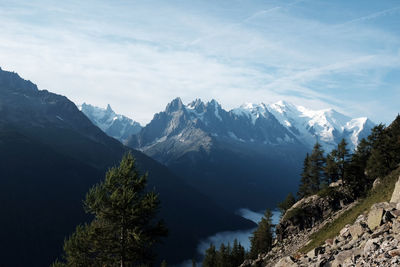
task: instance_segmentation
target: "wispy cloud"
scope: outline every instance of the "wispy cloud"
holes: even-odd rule
[[[189,4],[178,1],[165,2],[161,1],[134,2],[120,1],[70,1],[57,3],[45,0],[31,1],[3,1],[0,5],[0,22],[3,27],[0,36],[0,67],[15,71],[37,83],[41,87],[66,95],[74,101],[80,103],[84,101],[101,106],[110,103],[116,111],[130,116],[143,123],[147,122],[173,98],[180,95],[185,102],[197,97],[207,100],[214,98],[220,101],[225,108],[230,109],[244,102],[272,102],[283,98],[290,101],[316,108],[332,106],[353,116],[370,116],[376,121],[389,121],[397,108],[396,103],[387,99],[378,91],[383,89],[389,94],[398,95],[400,78],[390,73],[399,72],[400,52],[400,33],[390,26],[400,21],[397,15],[400,8],[394,4],[377,9],[374,5],[360,13],[356,7],[343,12],[344,2],[336,2],[327,8],[317,1],[270,1],[263,3],[240,1],[202,1]],[[330,22],[320,16],[320,12],[328,12],[325,17],[333,17]],[[336,14],[348,14],[347,17],[334,18]],[[390,101],[382,106],[381,101]]]

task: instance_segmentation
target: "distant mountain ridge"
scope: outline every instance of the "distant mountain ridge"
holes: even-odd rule
[[[198,127],[211,135],[234,139],[243,142],[259,142],[272,144],[300,142],[311,149],[317,140],[327,152],[336,147],[342,138],[346,139],[350,149],[354,150],[361,139],[367,137],[370,131],[375,125],[372,121],[365,117],[357,118],[351,118],[332,109],[313,110],[284,101],[280,101],[272,104],[260,104],[246,103],[229,111],[223,109],[217,101],[204,102],[198,99],[184,105],[179,97],[168,104],[165,111],[180,110],[185,114],[184,120],[186,120],[185,126],[181,122],[179,127]],[[122,115],[115,114],[109,105],[106,110],[85,103],[80,108],[90,120],[108,134],[124,143],[129,142],[134,143],[133,138],[128,138],[139,133],[144,128],[134,121]],[[148,136],[149,130],[140,139],[141,144],[134,144],[138,147],[142,147],[145,150],[169,137],[173,136],[173,130],[178,130],[173,126],[168,130],[160,133],[156,137]],[[277,120],[287,131],[271,121]],[[154,118],[158,119],[161,113],[157,113]],[[267,118],[270,123],[264,123]],[[149,125],[149,129],[155,125]],[[203,149],[208,147],[204,144]]]
[[[77,107],[96,125],[108,135],[124,143],[126,142],[129,137],[133,135],[138,133],[142,129],[141,125],[137,122],[125,116],[115,113],[109,104],[105,109],[88,104],[84,103]]]

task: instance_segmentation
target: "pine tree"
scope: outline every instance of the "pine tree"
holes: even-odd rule
[[[325,173],[325,177],[324,181],[326,184],[330,184],[331,182],[335,182],[338,180],[339,180],[340,175],[339,174],[339,168],[337,160],[338,156],[338,151],[335,149],[333,149],[327,156],[326,160]]]
[[[66,263],[71,266],[113,266],[118,263],[121,267],[133,265],[148,264],[154,259],[152,248],[159,238],[166,235],[166,229],[162,221],[154,221],[159,205],[158,196],[153,192],[146,192],[147,175],[140,175],[136,169],[134,159],[129,152],[123,158],[119,166],[109,170],[104,181],[90,189],[84,202],[85,211],[95,216],[90,224],[78,226],[70,238],[65,241],[64,247]]]
[[[342,141],[338,144],[337,151],[337,159],[338,171],[339,179],[345,180],[345,173],[349,163],[350,155],[349,150],[347,147],[347,143],[344,138]]]
[[[234,266],[238,266],[242,264],[245,259],[245,250],[243,246],[239,243],[237,239],[235,239],[233,245],[232,250],[230,263],[231,261],[233,267]]]
[[[367,163],[367,168],[368,176],[375,178],[382,177],[386,175],[397,167],[400,162],[400,115],[398,115],[394,121],[385,129],[383,125],[379,125],[374,128],[371,135],[372,147],[371,155]]]
[[[272,230],[273,226],[272,221],[272,214],[270,210],[266,210],[266,211],[257,228],[250,238],[251,244],[251,246],[249,254],[250,258],[254,259],[257,258],[258,254],[261,253],[266,253],[270,251],[272,247],[272,243],[273,239]]]
[[[370,142],[363,138],[359,143],[354,153],[351,157],[347,170],[345,178],[345,181],[353,193],[355,197],[358,197],[365,194],[371,185],[373,180],[368,179],[368,178],[365,174],[365,170],[367,163],[369,156],[370,158],[372,146]]]
[[[325,163],[324,152],[321,146],[317,141],[313,149],[312,153],[310,157],[310,183],[311,181],[310,188],[311,194],[313,194],[319,191],[324,174],[324,165]]]
[[[230,267],[229,261],[230,255],[230,245],[226,246],[224,245],[226,244],[222,243],[217,254],[217,267]]]
[[[309,195],[312,193],[311,190],[311,183],[310,164],[310,158],[308,153],[307,152],[303,165],[303,171],[302,171],[300,183],[298,193],[297,192],[299,200],[300,199]]]
[[[216,247],[212,244],[210,244],[210,246],[205,252],[205,256],[203,262],[203,267],[216,267],[217,265],[217,254]]]

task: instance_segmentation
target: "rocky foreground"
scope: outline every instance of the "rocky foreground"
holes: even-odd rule
[[[292,250],[290,255],[281,249],[277,250],[277,244],[269,254],[260,254],[257,260],[244,262],[241,266],[274,266],[278,267],[295,266],[330,266],[334,267],[345,266],[400,266],[400,176],[397,182],[390,202],[377,203],[373,205],[368,213],[360,215],[352,225],[346,225],[335,238],[326,240],[325,244],[310,251],[306,254],[299,254]],[[301,239],[300,233],[292,235],[285,238],[282,242],[289,240]],[[299,243],[305,244],[309,235],[304,235],[305,240]]]

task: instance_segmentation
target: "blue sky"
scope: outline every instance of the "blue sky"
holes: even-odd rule
[[[158,1],[104,0],[66,1],[34,0],[0,0],[0,68],[18,72],[22,77],[32,80],[41,88],[65,95],[78,104],[85,102],[105,107],[109,102],[115,111],[129,116],[142,123],[147,123],[155,112],[161,111],[169,101],[179,95],[185,103],[199,97],[204,100],[217,99],[225,109],[235,108],[244,102],[271,103],[281,99],[315,109],[332,107],[352,117],[368,116],[375,122],[389,123],[400,111],[400,1],[342,1],[292,0],[278,1],[244,0]]]

